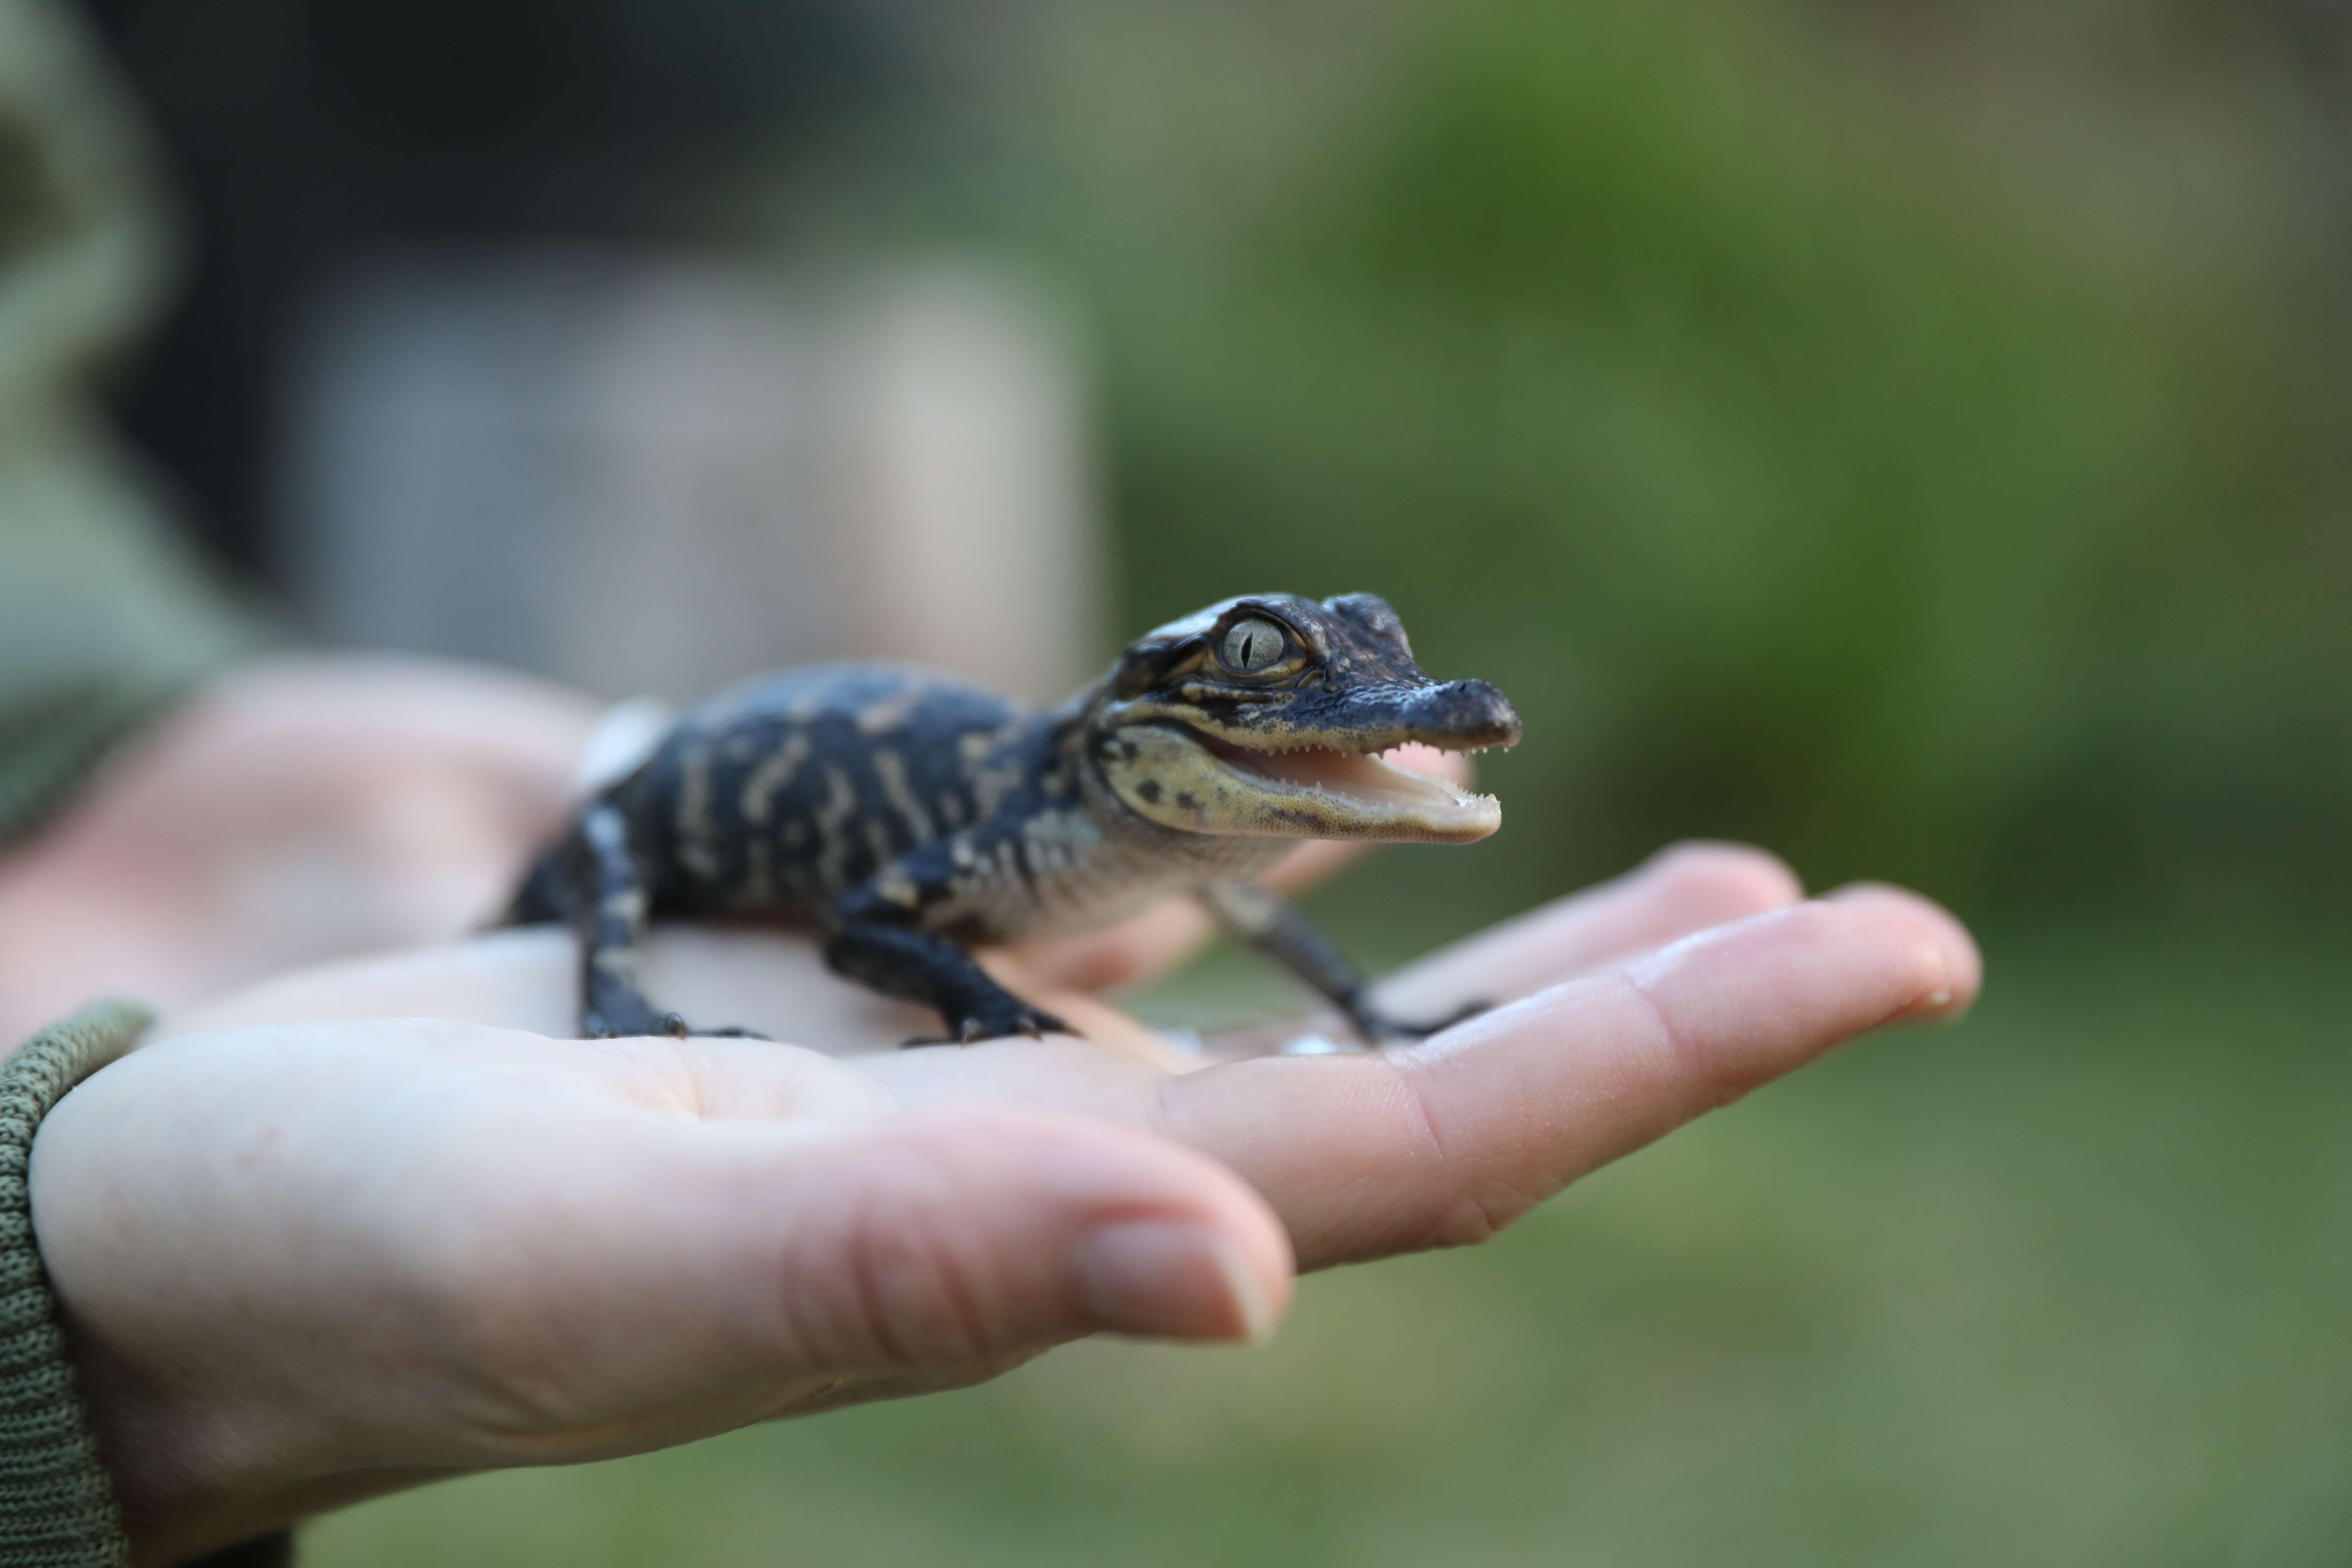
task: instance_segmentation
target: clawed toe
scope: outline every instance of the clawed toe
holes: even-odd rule
[[[903,1042],[901,1049],[942,1045],[967,1046],[989,1040],[1021,1036],[1042,1040],[1047,1033],[1077,1036],[1077,1032],[1058,1017],[1037,1009],[1009,1009],[1001,1014],[977,1013],[949,1022],[952,1034],[947,1037],[915,1037]]]
[[[1036,1011],[1025,1011],[1005,1033],[1021,1033],[1034,1039],[1042,1039],[1048,1034],[1076,1035],[1075,1031],[1067,1024],[1053,1015]]]

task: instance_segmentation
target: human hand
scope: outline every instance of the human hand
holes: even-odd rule
[[[807,943],[786,935],[662,927],[648,948],[649,980],[694,1016],[760,1025],[797,1045],[713,1039],[572,1041],[574,953],[560,931],[506,931],[457,947],[297,976],[180,1021],[68,1096],[40,1129],[31,1175],[35,1220],[142,1561],[167,1561],[345,1500],[464,1470],[625,1454],[786,1414],[973,1382],[1092,1331],[1209,1339],[1259,1337],[1283,1312],[1291,1269],[1483,1239],[1563,1184],[1868,1028],[1965,1007],[1979,982],[1975,949],[1948,916],[1908,894],[1866,887],[1803,904],[1785,869],[1753,851],[1689,847],[1422,962],[1381,987],[1385,1004],[1424,1011],[1482,994],[1507,1005],[1412,1047],[1325,1057],[1246,1055],[1286,1036],[1265,1033],[1188,1053],[1054,978],[1104,961],[1100,943],[993,959],[1003,977],[1089,1035],[902,1052],[909,1015],[824,973]],[[1127,968],[1169,954],[1134,937]]]
[[[126,745],[54,821],[0,859],[0,1039],[10,1044],[95,994],[124,992],[162,1005],[179,1005],[297,965],[358,952],[446,939],[493,914],[530,848],[552,833],[570,796],[573,771],[596,707],[564,689],[486,668],[417,659],[318,655],[268,661],[230,674]]]

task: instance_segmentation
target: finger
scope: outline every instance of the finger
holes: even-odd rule
[[[1132,983],[1171,965],[1207,942],[1214,933],[1214,923],[1204,908],[1189,895],[1165,899],[1113,925],[1080,935],[1014,949],[1018,962],[1047,985],[1087,992],[1099,992]]]
[[[380,654],[329,654],[280,658],[245,669],[195,700],[194,709],[220,708],[243,730],[237,738],[253,744],[299,743],[322,751],[331,760],[364,761],[406,743],[512,776],[535,787],[564,784],[598,718],[598,706],[579,694],[520,673],[431,658]]]
[[[1784,863],[1763,850],[1733,844],[1696,842],[1672,846],[1615,880],[1570,895],[1428,956],[1384,979],[1378,989],[1381,1005],[1400,1016],[1436,1015],[1472,1000],[1509,1001],[1602,963],[1643,952],[1703,929],[1792,903],[1802,896],[1801,885]]]
[[[1225,1064],[1167,1082],[1150,1123],[1226,1162],[1275,1203],[1305,1267],[1484,1238],[1576,1177],[1872,1028],[1905,1017],[1963,1007],[1974,993],[1979,961],[1963,930],[1929,904],[1890,889],[1870,889],[1752,916],[1547,989],[1409,1047],[1360,1056],[1265,1058]]]
[[[1981,989],[1982,957],[1967,928],[1938,905],[1890,884],[1866,882],[1849,885],[1827,895],[1829,900],[1851,909],[1888,911],[1899,918],[1916,920],[1930,929],[1952,963],[1951,984],[1942,995],[1930,994],[1898,1022],[1933,1022],[1953,1018],[1966,1012]]]
[[[1382,1008],[1401,1016],[1441,1015],[1470,1000],[1506,1002],[1615,959],[1648,951],[1696,931],[1792,902],[1801,894],[1794,874],[1767,852],[1735,844],[1693,843],[1669,847],[1618,879],[1560,900],[1397,972],[1376,987]],[[1000,967],[998,979],[1068,1018],[1097,1052],[1063,1068],[1058,1079],[1068,1107],[1099,1113],[1126,1090],[1137,1061],[1172,1070],[1196,1069],[1202,1060],[1080,992],[1046,988],[1032,973]],[[877,1061],[872,1069],[897,1083],[903,1068],[914,1077],[902,1091],[976,1098],[1012,1095],[1041,1076],[1038,1063],[1015,1045],[958,1059],[902,1064]],[[1228,1032],[1215,1041],[1215,1055],[1268,1055],[1307,1029],[1349,1037],[1333,1016],[1302,1024],[1296,1020]]]
[[[509,1409],[489,1413],[482,1427],[512,1435],[501,1458],[580,1458],[638,1448],[873,1391],[971,1381],[1067,1339],[1099,1331],[1192,1340],[1262,1341],[1286,1310],[1292,1268],[1286,1237],[1262,1199],[1209,1158],[1147,1133],[1068,1117],[972,1106],[893,1114],[818,1136],[761,1121],[644,1117],[635,1152],[613,1152],[553,1198],[487,1207],[470,1250],[495,1254],[499,1273],[533,1288],[499,1298],[466,1342]],[[525,1173],[476,1184],[487,1194],[529,1188]],[[583,1368],[579,1394],[549,1378]]]

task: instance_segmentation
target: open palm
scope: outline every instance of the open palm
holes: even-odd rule
[[[532,930],[297,976],[167,1023],[153,1042],[76,1090],[42,1128],[34,1171],[36,1216],[110,1449],[149,1459],[121,1480],[143,1551],[189,1551],[339,1500],[469,1468],[583,1458],[657,1447],[774,1415],[974,1382],[1090,1331],[1237,1339],[1271,1331],[1293,1270],[1484,1238],[1575,1178],[1874,1026],[1963,1008],[1978,984],[1976,952],[1950,917],[1908,893],[1866,887],[1805,902],[1784,868],[1756,851],[1695,846],[1422,961],[1382,985],[1383,1005],[1431,1014],[1475,996],[1502,1005],[1420,1043],[1373,1052],[1281,1055],[1299,1026],[1185,1046],[1124,1018],[1097,993],[1173,960],[1199,932],[1189,913],[1161,910],[1111,934],[991,959],[1003,979],[1087,1035],[900,1051],[928,1020],[826,974],[805,940],[774,932],[664,928],[648,949],[648,989],[692,1016],[758,1026],[778,1040],[572,1040],[575,955],[562,932]]]

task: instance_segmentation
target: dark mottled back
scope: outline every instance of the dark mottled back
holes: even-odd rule
[[[651,759],[610,793],[635,826],[655,907],[687,913],[735,911],[809,916],[917,845],[976,822],[992,804],[992,756],[1018,739],[1035,715],[1021,704],[929,672],[892,666],[857,665],[790,670],[721,693],[685,713]]]

